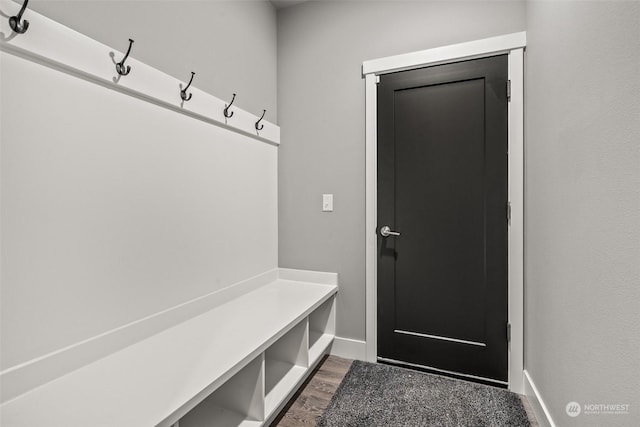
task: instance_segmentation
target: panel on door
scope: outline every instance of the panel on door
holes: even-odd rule
[[[507,55],[493,57],[383,75],[378,87],[378,225],[401,234],[378,237],[378,355],[381,360],[393,361],[487,379],[500,383],[507,382],[507,220],[506,215],[507,193]]]

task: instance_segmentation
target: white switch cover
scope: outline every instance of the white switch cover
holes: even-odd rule
[[[325,212],[329,212],[333,211],[333,194],[323,194],[322,199],[323,199],[322,204],[322,210]]]

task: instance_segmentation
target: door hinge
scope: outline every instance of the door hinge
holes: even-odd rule
[[[377,75],[375,77],[375,83],[378,84],[380,83],[380,77],[381,76]]]
[[[507,221],[509,221],[510,223],[511,217],[511,205],[510,201],[507,201],[506,204],[506,215]]]
[[[511,80],[507,80],[506,84],[506,88],[507,100],[509,103],[511,100]]]
[[[506,334],[507,342],[509,343],[511,340],[511,324],[509,323],[507,323],[506,328]]]

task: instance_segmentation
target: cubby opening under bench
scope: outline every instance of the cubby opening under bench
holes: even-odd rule
[[[7,427],[62,426],[68,427],[131,426],[227,427],[269,425],[324,355],[329,352],[335,335],[335,297],[337,288],[337,274],[278,269],[277,279],[222,303],[205,312],[32,390],[2,405],[2,421]]]

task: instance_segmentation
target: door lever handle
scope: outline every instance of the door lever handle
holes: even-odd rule
[[[394,236],[400,236],[401,233],[394,231],[391,230],[389,226],[384,226],[380,228],[380,232],[381,236],[385,237]]]

